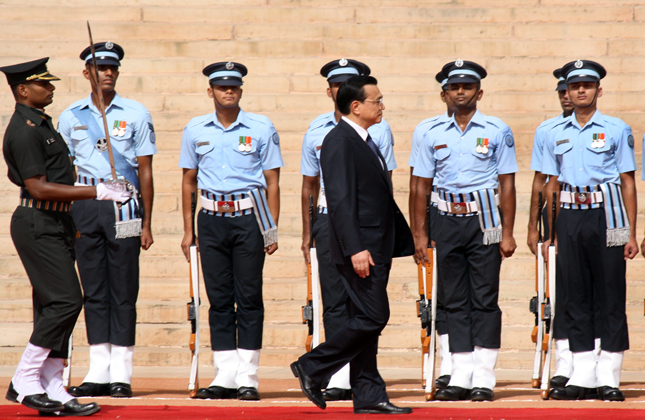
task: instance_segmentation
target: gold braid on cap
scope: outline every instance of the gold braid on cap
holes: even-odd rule
[[[39,74],[35,74],[26,78],[25,81],[30,81],[38,79],[47,80],[54,80],[58,79],[57,77],[53,76],[49,75],[51,76],[46,77],[49,73],[47,70],[46,72]]]

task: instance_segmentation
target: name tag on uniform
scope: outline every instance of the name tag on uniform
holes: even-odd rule
[[[316,146],[316,150],[321,150],[322,146]]]
[[[197,147],[209,145],[211,143],[208,141],[203,141],[201,142],[197,142],[196,145]]]
[[[88,128],[88,126],[84,125],[80,126],[74,126],[73,129],[74,131],[83,130],[87,130]]]
[[[51,139],[47,139],[46,142],[49,145],[53,144],[56,140],[53,138],[49,138]]]
[[[438,150],[445,148],[447,148],[447,145],[445,144],[441,145],[437,145],[433,147],[435,148],[433,149]]]
[[[556,145],[559,146],[559,145],[569,143],[569,139],[564,139],[562,140],[556,141]]]

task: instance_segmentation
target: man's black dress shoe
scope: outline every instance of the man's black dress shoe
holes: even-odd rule
[[[100,406],[94,402],[86,404],[82,404],[75,398],[64,404],[64,408],[59,414],[47,412],[39,411],[39,415],[44,416],[86,416],[94,414],[100,411]]]
[[[624,401],[625,399],[624,394],[618,388],[606,386],[603,386],[598,388],[599,397],[603,400],[608,401]]]
[[[252,387],[240,387],[237,391],[237,398],[240,400],[260,400],[260,396],[258,391],[256,388]]]
[[[326,403],[324,399],[319,385],[314,382],[302,369],[298,361],[296,361],[290,365],[292,371],[295,377],[299,379],[300,385],[303,392],[307,397],[311,401],[321,409],[326,409]]]
[[[50,413],[51,412],[62,411],[64,408],[63,404],[59,401],[49,399],[47,394],[36,394],[25,396],[22,401],[22,404],[32,409]],[[18,403],[18,392],[14,389],[12,381],[5,397],[10,401]]]
[[[233,388],[226,388],[218,386],[211,386],[208,388],[201,388],[196,392],[195,398],[200,399],[233,399],[237,398],[237,389]]]
[[[448,386],[447,388],[436,391],[435,398],[436,400],[445,401],[454,401],[465,400],[469,398],[470,394],[470,390],[468,389],[456,386]]]
[[[352,400],[352,393],[351,389],[333,388],[329,388],[322,392],[323,397],[325,401],[337,401]]]
[[[597,389],[595,388],[589,388],[581,387],[573,385],[569,385],[562,388],[555,388],[550,391],[549,397],[558,400],[577,400],[594,399],[598,398]]]
[[[85,382],[78,386],[73,386],[68,388],[68,393],[75,397],[86,397],[109,396],[110,394],[110,383],[97,383]]]
[[[377,404],[365,407],[358,408],[354,408],[354,414],[412,414],[412,409],[408,407],[398,407],[394,405],[389,402],[382,402]]]
[[[435,380],[435,385],[438,390],[447,388],[451,378],[451,375],[442,375]]]
[[[133,396],[131,385],[126,383],[115,382],[109,384],[109,393],[111,397],[118,398],[128,398]]]
[[[478,387],[472,389],[470,396],[471,401],[492,401],[494,396],[494,391],[488,388]]]
[[[566,377],[561,375],[558,375],[551,378],[550,383],[550,388],[561,388],[565,387],[569,379],[569,378]]]

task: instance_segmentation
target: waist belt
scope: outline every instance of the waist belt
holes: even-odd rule
[[[435,205],[439,202],[440,198],[438,192],[434,190],[434,188],[433,186],[433,190],[431,193],[431,203],[434,203]]]
[[[240,200],[234,201],[220,201],[212,200],[202,195],[200,198],[200,202],[201,206],[205,209],[213,212],[228,213],[232,213],[253,208],[253,201],[249,198],[245,198]]]
[[[43,201],[32,198],[29,194],[26,189],[21,188],[20,193],[20,206],[31,208],[36,208],[36,209],[52,211],[65,212],[69,212],[71,208],[72,202]]]
[[[436,197],[436,201],[438,210],[448,213],[453,214],[460,214],[462,215],[467,214],[476,213],[480,210],[477,201],[463,202],[450,202],[445,200],[440,197],[437,193],[433,192],[431,196],[431,202],[435,196]],[[499,204],[499,197],[496,193],[495,198],[495,205],[498,206]]]
[[[588,192],[580,192],[560,191],[560,203],[579,204],[595,204],[602,203],[604,200],[602,191]]]

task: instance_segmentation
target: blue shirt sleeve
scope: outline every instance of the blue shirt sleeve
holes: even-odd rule
[[[316,153],[315,146],[314,142],[311,141],[311,135],[309,130],[305,135],[303,139],[301,157],[301,174],[305,176],[315,177],[319,175],[320,171],[319,159]]]
[[[72,123],[71,119],[74,117],[71,111],[64,111],[59,118],[58,127],[58,131],[66,142],[71,156],[75,156],[74,145],[71,139]]]
[[[282,167],[284,164],[281,156],[280,141],[279,136],[272,123],[270,125],[260,140],[260,148],[259,152],[262,166],[262,170],[268,170]]]
[[[618,171],[620,173],[635,171],[637,168],[633,146],[634,142],[631,128],[626,123],[619,134],[620,137],[616,139],[617,142],[615,151],[615,155]]]
[[[156,140],[156,136],[150,113],[147,110],[141,114],[141,118],[137,120],[137,126],[135,127],[134,146],[136,156],[145,156],[152,155],[157,153],[157,149],[155,144]]]
[[[530,169],[533,171],[540,172],[542,171],[542,161],[544,142],[544,138],[546,134],[546,130],[540,125],[535,132],[532,154]]]
[[[182,168],[189,169],[198,169],[198,164],[199,164],[194,142],[192,136],[191,132],[188,126],[184,129],[182,137],[180,157],[178,166]]]
[[[379,149],[385,160],[386,166],[389,171],[396,169],[397,165],[394,158],[393,147],[394,142],[390,127],[388,123],[383,120],[381,123],[371,126],[368,131],[372,139]]]
[[[557,159],[555,153],[555,134],[558,130],[550,129],[545,135],[544,141],[542,149],[542,168],[541,172],[546,175],[555,176],[560,176],[560,164]]]
[[[497,171],[498,175],[514,173],[518,172],[518,168],[516,158],[514,138],[511,129],[507,127],[499,131],[497,142],[498,146],[494,153],[497,161]]]
[[[426,178],[435,178],[436,163],[433,145],[429,138],[425,137],[419,142],[418,149],[415,160],[415,164],[413,174],[415,176]]]
[[[408,165],[413,168],[416,167],[415,162],[417,158],[419,151],[420,146],[423,141],[424,130],[419,126],[417,126],[413,133],[410,157],[408,161]]]

